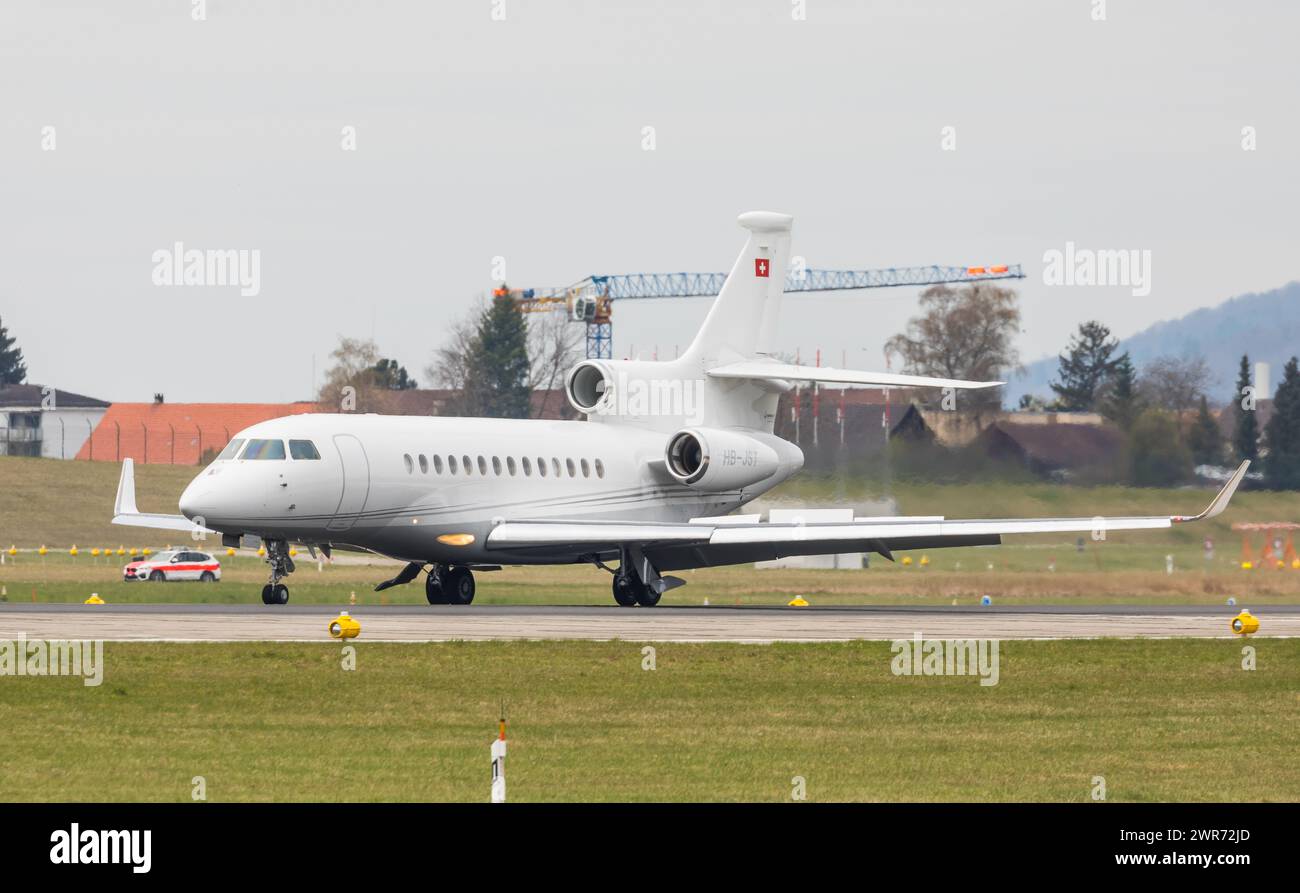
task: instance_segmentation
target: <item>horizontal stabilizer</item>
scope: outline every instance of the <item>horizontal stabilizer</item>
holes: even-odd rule
[[[1002,381],[983,382],[889,373],[839,369],[832,367],[809,366],[755,360],[733,363],[707,370],[705,374],[711,378],[856,384],[880,387],[918,387],[969,389],[982,389],[1004,385]]]

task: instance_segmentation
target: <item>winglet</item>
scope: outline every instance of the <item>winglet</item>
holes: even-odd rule
[[[1250,460],[1244,460],[1232,475],[1207,508],[1197,515],[1189,517],[1181,516],[1175,516],[1170,519],[1175,523],[1198,521],[1216,517],[1226,509],[1231,499],[1245,475],[1250,465]]]
[[[138,514],[135,496],[133,465],[133,459],[128,456],[123,462],[115,503],[114,515],[133,515]]]

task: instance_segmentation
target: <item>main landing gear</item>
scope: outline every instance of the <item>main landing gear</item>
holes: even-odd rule
[[[447,567],[434,563],[427,573],[425,585],[427,602],[432,605],[448,604],[455,605],[471,605],[475,595],[475,581],[470,568],[462,566]]]
[[[271,569],[270,582],[262,588],[262,600],[264,604],[271,605],[277,604],[282,605],[289,601],[289,588],[279,581],[296,570],[294,563],[288,552],[288,543],[283,540],[267,540],[265,544],[267,561]]]
[[[615,601],[622,607],[642,606],[652,607],[658,604],[664,592],[684,584],[684,580],[671,576],[662,576],[637,547],[625,547],[620,550],[620,566],[616,569],[605,568],[613,573],[612,590]]]

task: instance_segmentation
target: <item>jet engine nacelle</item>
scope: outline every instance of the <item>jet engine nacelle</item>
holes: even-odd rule
[[[629,360],[588,359],[575,365],[565,380],[566,396],[575,409],[587,415],[602,415],[632,418],[675,418],[695,421],[702,406],[705,382],[702,375],[687,375],[679,364],[668,362]]]
[[[754,431],[698,427],[682,429],[669,438],[665,455],[667,471],[677,480],[696,489],[714,492],[741,489],[766,481],[776,476],[783,480],[803,465],[803,456],[798,447],[776,436]]]

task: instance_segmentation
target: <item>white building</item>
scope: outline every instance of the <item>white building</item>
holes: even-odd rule
[[[0,455],[30,456],[73,459],[89,437],[109,406],[108,402],[42,385],[22,384],[0,386]]]

